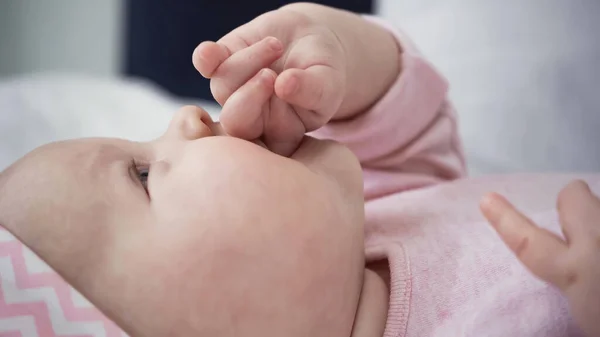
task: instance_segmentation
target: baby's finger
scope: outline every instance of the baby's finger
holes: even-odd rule
[[[582,181],[578,180],[570,183],[559,193],[557,204],[560,219],[563,230],[570,240],[575,242],[598,238],[600,237],[600,200],[592,192],[587,184]]]
[[[233,54],[254,44],[260,41],[264,37],[257,34],[258,28],[251,28],[252,21],[236,28],[221,38],[216,42],[227,47],[231,52]]]
[[[489,194],[481,201],[481,209],[483,213],[505,243],[531,272],[542,279],[561,287],[567,286],[568,276],[561,261],[564,257],[568,247],[559,237],[548,231],[538,227],[528,218],[517,210],[502,196],[495,194]]]
[[[311,131],[321,126],[327,122],[339,108],[342,102],[345,93],[344,80],[343,76],[340,71],[328,66],[320,65],[316,65],[310,67],[305,70],[299,69],[289,69],[280,74],[275,83],[275,92],[278,97],[288,103],[316,113],[299,116],[306,127],[307,131]]]
[[[210,41],[206,41],[198,45],[194,51],[192,57],[192,61],[194,66],[201,75],[206,78],[210,78],[221,63],[225,61],[231,54],[229,50],[226,46]]]
[[[260,69],[268,67],[282,55],[283,49],[283,44],[277,39],[273,37],[268,37],[252,45],[233,54],[218,67],[213,76],[210,85],[213,96],[222,106],[230,95],[256,74]]]
[[[265,124],[264,134],[262,138],[267,147],[273,152],[286,157],[290,156],[294,152],[304,136],[306,130],[302,121],[300,120],[298,112],[293,109],[290,105],[275,96],[270,103],[270,109]]]
[[[232,94],[223,107],[221,112],[220,121],[226,133],[232,136],[242,138],[247,140],[251,140],[261,137],[263,130],[263,111],[268,107],[268,103],[273,94],[273,90],[276,74],[272,69],[263,69],[253,78]]]

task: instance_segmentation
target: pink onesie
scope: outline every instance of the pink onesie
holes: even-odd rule
[[[409,39],[378,19],[368,18],[393,31],[403,49],[401,74],[391,89],[371,110],[352,121],[329,125],[315,133],[318,137],[334,139],[348,145],[360,159],[364,172],[366,207],[366,252],[368,261],[388,259],[391,273],[391,295],[385,337],[418,336],[503,336],[581,336],[571,317],[565,298],[553,287],[538,280],[523,267],[484,220],[478,209],[479,200],[486,192],[495,191],[504,194],[537,223],[557,234],[561,233],[555,208],[558,191],[574,178],[585,179],[596,193],[600,192],[600,175],[553,175],[531,174],[455,180],[465,175],[465,163],[459,138],[455,113],[447,97],[447,83],[423,58]]]
[[[539,224],[560,234],[555,207],[558,191],[572,178],[584,178],[596,192],[600,192],[600,175],[519,175],[457,180],[465,175],[465,165],[458,133],[455,113],[447,99],[447,83],[420,55],[411,42],[400,33],[395,33],[403,50],[401,76],[378,104],[355,120],[329,125],[315,133],[317,137],[334,139],[348,145],[360,159],[364,169],[366,204],[366,253],[369,261],[388,259],[391,272],[391,294],[385,337],[418,336],[580,336],[571,318],[566,301],[556,289],[536,279],[520,264],[483,219],[478,210],[478,201],[486,191],[495,191],[504,194]],[[0,229],[0,336],[126,336],[81,297],[8,232]]]

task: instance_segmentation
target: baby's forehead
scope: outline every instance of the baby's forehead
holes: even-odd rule
[[[101,166],[102,163],[113,161],[119,159],[135,157],[139,151],[140,144],[117,139],[91,139],[86,139],[70,140],[52,143],[39,147],[24,157],[21,161],[16,163],[16,170],[31,167],[36,167],[47,170],[57,166],[64,170],[76,169],[78,170],[87,167]]]
[[[131,156],[128,142],[115,140],[91,139],[84,140],[65,141],[48,144],[38,148],[28,154],[9,167],[0,177],[0,192],[4,197],[4,203],[14,205],[35,205],[53,200],[55,206],[63,202],[78,202],[79,198],[84,197],[88,199],[109,185],[99,184],[106,175],[102,172],[108,172],[109,165],[117,161],[127,163]]]
[[[83,139],[81,140],[71,140],[52,143],[39,147],[26,155],[8,168],[3,174],[3,181],[10,182],[11,190],[20,189],[36,189],[41,188],[62,189],[77,181],[79,177],[87,177],[92,178],[106,166],[118,160],[124,161],[131,160],[134,144],[124,141],[108,139]]]

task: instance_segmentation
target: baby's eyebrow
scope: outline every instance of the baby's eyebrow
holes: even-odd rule
[[[102,180],[106,183],[107,176],[112,175],[114,164],[128,162],[131,158],[126,151],[122,148],[113,144],[96,144],[92,147],[85,147],[79,150],[77,154],[73,157],[74,165],[78,168],[79,174],[83,175],[86,179],[98,180]]]
[[[106,163],[110,162],[118,158],[117,153],[123,151],[117,147],[113,145],[102,144],[92,149],[79,154],[78,159],[85,167],[97,167],[106,165]]]

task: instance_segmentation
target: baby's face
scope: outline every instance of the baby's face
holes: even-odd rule
[[[363,200],[360,168],[352,154],[340,145],[307,138],[291,159],[275,155],[257,144],[225,136],[216,136],[219,128],[203,110],[186,106],[177,113],[167,131],[161,138],[149,143],[136,143],[119,140],[93,139],[55,143],[36,150],[15,164],[5,173],[0,198],[0,222],[17,235],[86,296],[132,335],[154,336],[195,335],[204,336],[349,336],[360,291],[363,267]]]

